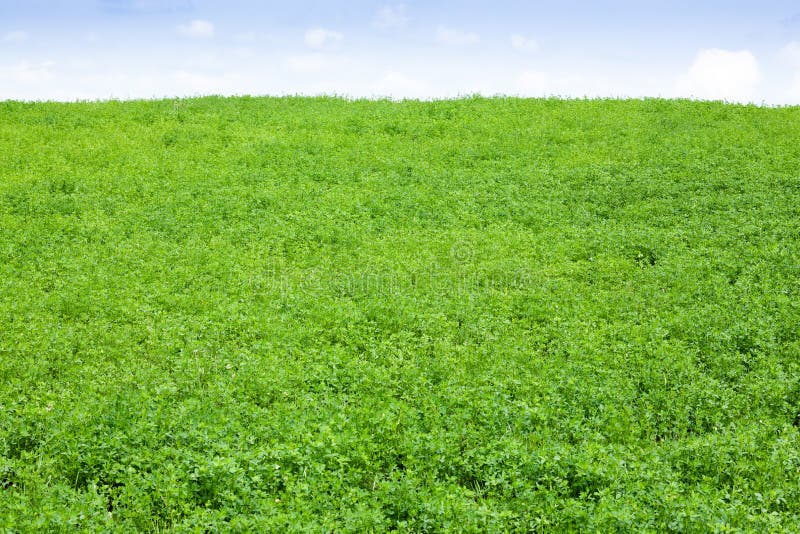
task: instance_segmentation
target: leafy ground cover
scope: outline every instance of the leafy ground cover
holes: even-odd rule
[[[797,531],[800,521],[800,110],[681,101],[467,99],[433,102],[348,101],[335,98],[204,98],[177,100],[61,104],[0,102],[0,530],[11,531],[533,531]]]

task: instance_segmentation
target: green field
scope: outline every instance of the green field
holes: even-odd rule
[[[769,108],[686,101],[475,98],[430,102],[350,101],[334,98],[215,98],[67,104],[0,101],[0,531],[308,531],[312,532],[787,531],[800,530],[800,108]]]

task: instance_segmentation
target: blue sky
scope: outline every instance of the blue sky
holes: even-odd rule
[[[211,94],[339,94],[357,97],[436,98],[476,93],[533,96],[687,97],[773,104],[800,104],[800,4],[795,1],[561,1],[473,0],[458,2],[417,1],[391,2],[360,0],[342,3],[316,1],[260,2],[249,0],[0,0],[0,99],[54,99],[141,98]]]

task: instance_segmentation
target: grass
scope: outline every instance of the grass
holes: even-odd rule
[[[467,99],[433,102],[346,101],[334,98],[204,98],[180,100],[59,104],[0,101],[0,531],[497,531],[798,531],[800,524],[800,108],[766,108],[686,101]]]

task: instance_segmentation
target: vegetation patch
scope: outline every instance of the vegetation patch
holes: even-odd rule
[[[0,531],[55,531],[328,531],[333,532],[798,531],[800,521],[800,109],[662,100],[466,99],[428,102],[352,101],[334,98],[207,98],[158,101],[0,104]]]

